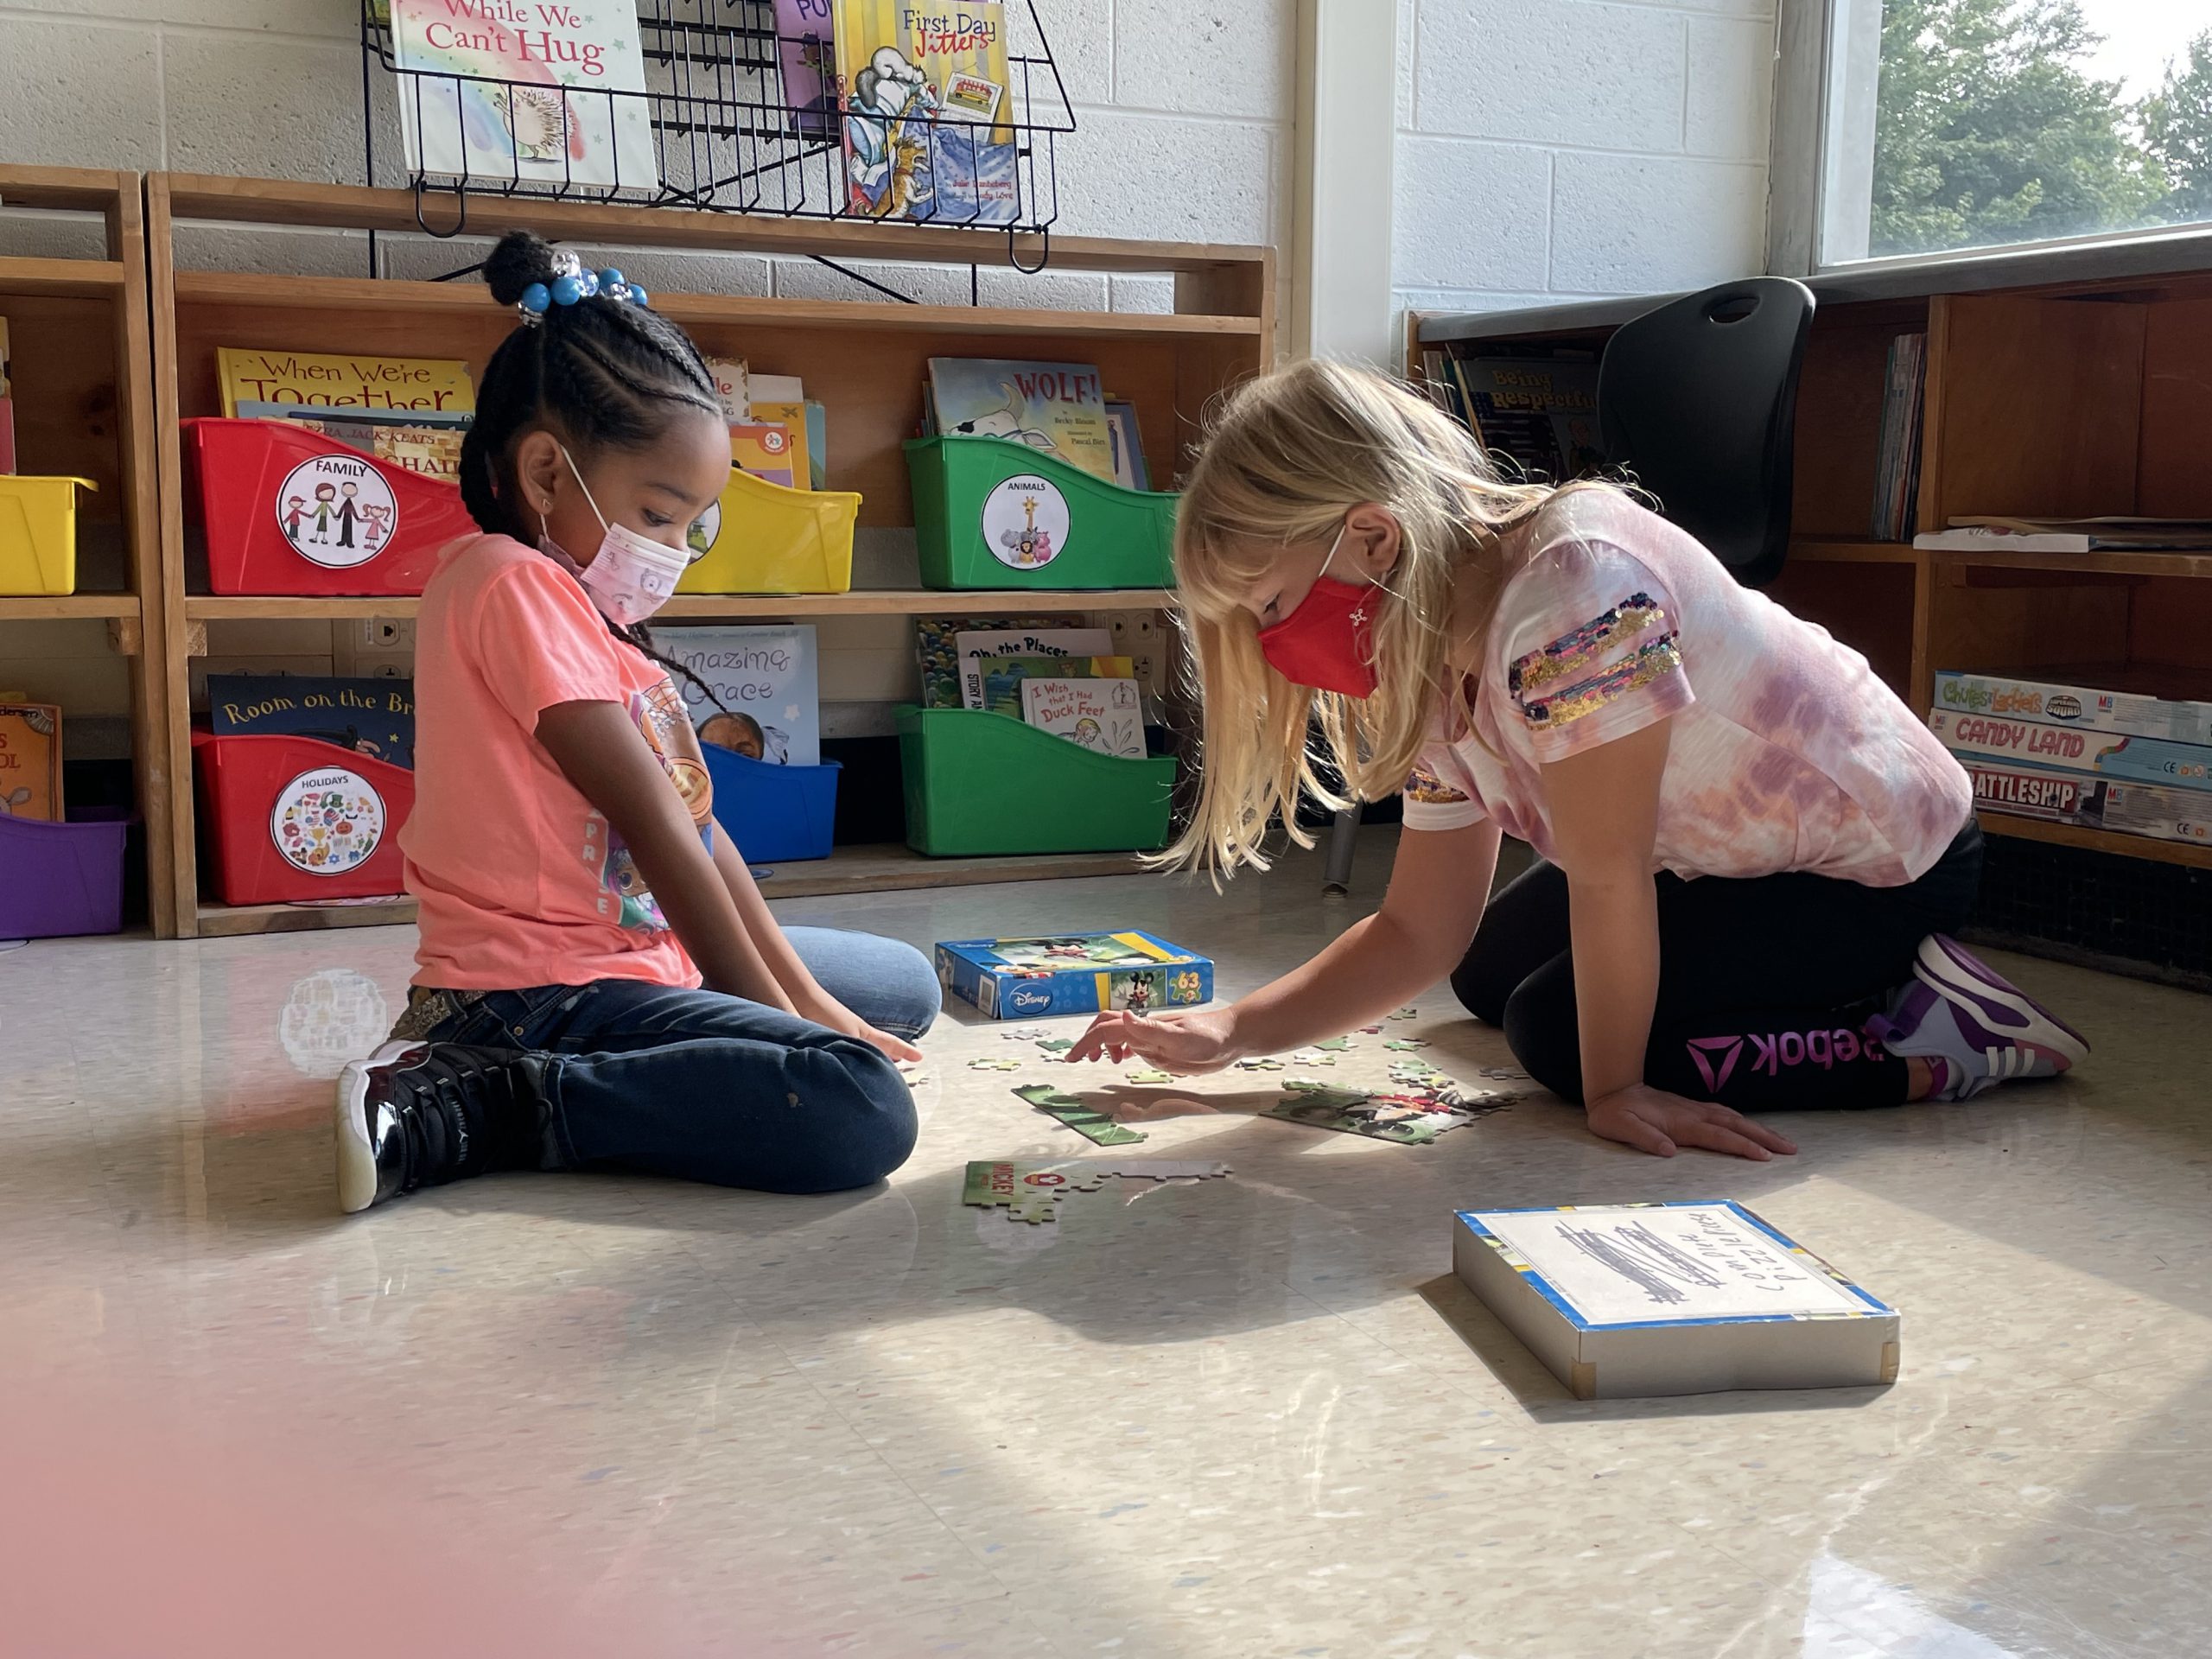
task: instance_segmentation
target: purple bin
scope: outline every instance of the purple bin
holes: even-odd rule
[[[68,822],[55,823],[0,815],[0,940],[115,933],[121,931],[125,841],[133,816],[127,809],[93,807],[70,813]]]

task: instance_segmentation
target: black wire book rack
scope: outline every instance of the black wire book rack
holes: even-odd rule
[[[639,63],[627,63],[627,30],[594,26],[611,10],[624,22],[626,1],[362,0],[364,161],[368,182],[377,182],[378,140],[391,143],[396,108],[399,153],[423,230],[436,236],[464,233],[472,195],[610,202],[838,220],[1004,230],[1009,237],[1048,237],[1059,209],[1056,140],[1076,129],[1072,111],[1033,0],[938,10],[1003,21],[1006,79],[915,63],[897,43],[880,46],[842,73],[830,14],[848,12],[849,0],[635,0]],[[543,73],[543,79],[510,79],[474,72],[498,60]]]

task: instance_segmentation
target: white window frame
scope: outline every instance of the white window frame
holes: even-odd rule
[[[1854,62],[1871,72],[1878,62],[1880,0],[1779,0],[1777,72],[1770,143],[1767,264],[1770,273],[1802,278],[1827,275],[1928,270],[2097,248],[2116,249],[2177,240],[2203,245],[2212,221],[1882,258],[1864,257],[1871,207],[1873,137],[1872,73],[1848,73]],[[1834,251],[1856,245],[1861,256],[1837,257]]]

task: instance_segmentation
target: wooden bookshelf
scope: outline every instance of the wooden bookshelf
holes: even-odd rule
[[[842,301],[655,292],[653,302],[714,354],[744,357],[760,372],[798,374],[830,412],[831,488],[861,493],[862,527],[911,526],[912,513],[902,444],[913,429],[930,356],[1024,356],[1092,362],[1133,405],[1152,476],[1169,480],[1213,397],[1273,361],[1275,327],[1274,256],[1266,248],[1053,238],[892,225],[815,222],[660,208],[486,199],[469,201],[466,233],[489,238],[517,226],[586,245],[992,267],[1050,262],[1052,270],[1171,276],[1174,307],[1164,315],[902,304],[870,296]],[[181,270],[174,231],[181,223],[241,224],[420,234],[416,199],[409,192],[170,174],[144,181],[152,338],[149,373],[160,435],[162,607],[147,621],[165,691],[163,753],[176,778],[188,783],[190,661],[208,650],[208,629],[228,624],[412,616],[414,599],[238,597],[188,591],[190,504],[178,422],[219,411],[214,352],[223,345],[461,359],[476,372],[515,322],[477,283]],[[1160,609],[1170,601],[1164,590],[936,592],[901,588],[813,595],[682,595],[661,613],[666,620],[753,620]],[[927,861],[901,849],[860,849],[780,871],[768,890],[786,896],[1128,870],[1128,857]],[[189,788],[180,788],[165,851],[175,933],[219,935],[411,921],[408,906],[220,907],[199,897]]]
[[[86,258],[0,257],[0,314],[10,320],[19,470],[27,474],[80,475],[97,486],[79,505],[79,582],[92,587],[119,585],[121,591],[0,597],[0,624],[43,625],[105,620],[127,683],[135,804],[145,829],[150,920],[157,937],[174,934],[178,899],[172,878],[176,779],[164,734],[167,690],[162,657],[147,642],[164,628],[148,315],[148,272],[140,183],[136,173],[0,166],[0,200],[10,209],[67,216],[99,226],[99,253]],[[0,683],[39,695],[35,669],[17,672],[0,656]]]
[[[2104,551],[2060,556],[1991,550],[1925,551],[1869,537],[1890,346],[1899,334],[1924,331],[1929,339],[1918,521],[1928,527],[1980,515],[2212,517],[2212,270],[2190,269],[1999,287],[1977,277],[1933,273],[1930,293],[1863,292],[1846,279],[1824,279],[1801,377],[1796,412],[1792,546],[1773,596],[1859,650],[1916,711],[1929,709],[1938,670],[1959,670],[2198,700],[2212,693],[2212,552]],[[1410,363],[1424,343],[1475,355],[1490,345],[1542,343],[1593,350],[1637,307],[1569,308],[1536,315],[1409,320]],[[2212,849],[1984,812],[1989,834],[2183,866],[2212,869]]]

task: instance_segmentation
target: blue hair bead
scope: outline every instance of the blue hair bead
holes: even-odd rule
[[[524,289],[519,296],[518,303],[523,312],[533,316],[541,316],[545,313],[552,301],[552,296],[546,284],[540,283],[532,283]]]
[[[629,290],[630,299],[641,308],[649,304],[649,296],[646,289],[641,286],[631,283]]]
[[[571,276],[562,276],[552,285],[550,293],[553,302],[563,306],[572,306],[585,296],[586,291],[578,277]]]
[[[619,289],[626,284],[625,274],[619,269],[609,267],[600,270],[596,274],[598,283],[602,289]]]
[[[588,298],[595,296],[601,291],[601,283],[597,274],[588,270],[580,271],[577,278],[583,295]]]

